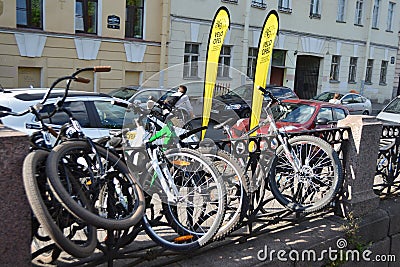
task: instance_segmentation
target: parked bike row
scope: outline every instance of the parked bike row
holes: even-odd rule
[[[260,210],[266,191],[270,190],[274,198],[285,209],[298,213],[310,213],[323,209],[335,199],[343,183],[342,167],[338,154],[329,143],[316,136],[300,135],[291,138],[281,129],[276,126],[270,106],[282,104],[271,92],[263,88],[257,88],[272,100],[263,108],[267,118],[238,138],[232,136],[229,119],[213,127],[223,130],[227,138],[218,141],[207,138],[201,140],[200,134],[206,127],[196,128],[175,110],[173,103],[165,100],[150,99],[145,105],[134,103],[126,107],[124,128],[114,135],[94,140],[84,135],[79,123],[68,109],[62,107],[72,82],[87,83],[91,81],[79,76],[86,71],[107,72],[112,68],[102,66],[81,69],[70,75],[59,78],[54,82],[39,103],[22,112],[3,111],[2,115],[22,116],[28,113],[33,113],[41,126],[35,134],[31,135],[31,150],[23,164],[23,177],[26,193],[33,212],[32,221],[32,258],[47,262],[55,261],[63,251],[77,258],[88,258],[102,242],[110,242],[112,237],[119,242],[117,246],[123,247],[133,242],[139,231],[143,230],[152,240],[166,249],[176,251],[191,251],[217,240],[221,240],[234,231],[250,222],[249,217]],[[60,83],[67,81],[63,95],[54,105],[54,110],[46,117],[38,114],[46,101]],[[57,132],[44,123],[45,119],[61,111],[68,115],[69,121]],[[267,134],[256,135],[258,128],[269,126]],[[105,231],[107,236],[101,236]]]

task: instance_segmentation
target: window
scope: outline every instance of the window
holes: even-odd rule
[[[248,57],[247,72],[247,76],[252,79],[254,80],[255,70],[256,65],[256,61],[258,50],[259,49],[255,48],[250,47],[248,53]]]
[[[267,5],[266,4],[265,0],[252,0],[251,4],[253,7],[257,7],[260,8],[265,9]]]
[[[291,13],[292,12],[291,5],[291,0],[279,0],[278,7],[278,9],[279,11]]]
[[[144,5],[144,0],[126,0],[126,11],[125,32],[125,36],[129,38],[132,38],[143,39],[143,27]]]
[[[381,65],[380,78],[379,84],[382,85],[386,85],[386,79],[387,73],[388,61],[382,61]]]
[[[345,20],[345,12],[346,0],[338,0],[338,4],[337,17],[337,21],[342,22],[346,21]]]
[[[340,60],[340,56],[334,55],[333,54],[332,59],[330,74],[330,80],[333,81],[339,81],[339,76]]]
[[[373,14],[372,21],[372,27],[374,28],[378,28],[379,12],[379,10],[380,0],[374,0]]]
[[[389,2],[388,12],[387,21],[387,29],[385,30],[389,31],[392,31],[393,18],[394,10],[395,3],[391,2]]]
[[[74,118],[78,120],[79,124],[83,127],[88,128],[91,126],[88,114],[86,108],[85,103],[81,101],[74,102],[65,102],[63,106],[73,114]],[[51,117],[43,120],[44,124],[48,124],[63,125],[69,121],[69,116],[63,111],[58,111]],[[53,112],[55,107],[54,104],[48,104],[41,109],[39,113],[42,116],[48,116]]]
[[[320,11],[321,9],[320,4],[320,0],[311,0],[310,9],[310,18],[320,18],[321,16]]]
[[[198,77],[198,70],[199,50],[199,44],[187,43],[185,44],[184,61],[184,66],[183,77],[185,78]]]
[[[225,78],[229,77],[229,73],[231,56],[231,47],[229,46],[224,46],[223,44],[221,51],[219,59],[219,63],[218,68],[217,77],[225,77]]]
[[[346,113],[343,109],[337,108],[335,108],[333,109],[335,118],[333,118],[337,121],[345,118],[346,117]]]
[[[318,113],[316,118],[317,120],[323,118],[328,120],[329,121],[333,121],[333,118],[332,109],[328,107],[321,107],[321,108]]]
[[[356,57],[351,57],[350,60],[349,71],[348,82],[351,83],[355,83],[356,81],[357,62],[358,58]]]
[[[355,20],[354,24],[355,23],[357,25],[362,25],[363,13],[363,0],[357,0],[356,3]]]
[[[274,49],[272,55],[272,66],[280,67],[284,67],[285,65],[286,55],[286,51],[284,50]]]
[[[100,121],[101,126],[99,127],[110,129],[122,129],[124,124],[124,120],[126,109],[126,108],[112,104],[110,101],[93,101],[94,105],[98,115],[99,115]]]
[[[75,31],[79,33],[82,33],[97,34],[97,0],[76,0],[75,21]]]
[[[42,23],[43,9],[43,5],[42,0],[17,0],[16,3],[16,12],[17,26],[20,27],[33,28],[42,29],[43,27]]]
[[[372,77],[373,63],[373,59],[368,59],[367,64],[366,70],[366,74],[365,83],[367,83],[371,84],[372,82]]]

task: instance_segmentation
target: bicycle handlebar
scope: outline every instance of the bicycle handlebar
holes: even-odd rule
[[[266,95],[271,98],[273,104],[274,103],[278,103],[280,106],[281,102],[281,101],[273,95],[271,91],[267,90],[264,88],[260,86],[256,87],[261,91],[263,95]]]

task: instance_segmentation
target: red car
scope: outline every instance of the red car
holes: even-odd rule
[[[299,99],[284,99],[281,104],[286,108],[279,106],[274,106],[271,108],[278,128],[283,128],[288,132],[295,132],[323,128],[329,128],[335,126],[338,120],[344,119],[349,113],[348,109],[341,105],[318,101]],[[231,128],[232,137],[237,138],[249,130],[249,119],[245,118],[237,121]],[[257,133],[262,134],[268,133],[269,126],[267,125],[258,129]]]

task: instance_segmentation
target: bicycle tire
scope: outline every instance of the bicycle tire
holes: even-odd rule
[[[95,187],[96,182],[92,178],[98,174],[96,167],[101,165],[97,163],[96,155],[89,143],[85,141],[74,141],[66,141],[56,146],[51,152],[47,160],[47,172],[52,188],[57,196],[61,201],[66,209],[79,218],[97,227],[112,230],[121,230],[126,229],[135,225],[140,221],[144,211],[144,195],[142,190],[136,180],[131,174],[127,166],[121,158],[105,148],[99,145],[94,145],[99,156],[101,156],[102,165],[108,168],[103,176],[95,178],[103,185]],[[91,190],[92,194],[88,198],[92,200],[91,205],[95,212],[93,212],[74,201],[64,184],[71,186],[77,184],[81,187],[77,189],[87,193]],[[100,192],[105,183],[111,191],[108,195],[107,203],[99,202]]]
[[[295,154],[301,162],[301,174],[296,174],[284,154],[283,144],[279,146],[276,151],[276,157],[271,168],[272,174],[269,180],[270,186],[273,194],[279,202],[287,208],[293,211],[303,213],[311,213],[322,209],[332,202],[343,184],[343,179],[342,166],[339,157],[337,153],[330,144],[320,138],[313,136],[297,136],[288,140]]]
[[[223,221],[226,207],[226,195],[224,183],[210,160],[199,153],[199,152],[184,148],[180,149],[170,149],[164,153],[169,162],[173,174],[175,169],[177,174],[174,178],[176,184],[180,186],[181,192],[189,189],[198,203],[202,201],[208,205],[207,199],[210,198],[211,205],[215,199],[215,209],[206,206],[212,210],[195,219],[191,218],[183,222],[184,218],[178,216],[187,214],[197,206],[180,207],[170,204],[166,201],[157,179],[151,186],[149,185],[150,177],[154,177],[153,168],[149,166],[149,171],[144,181],[144,190],[148,196],[148,200],[154,202],[146,206],[149,208],[143,219],[143,225],[149,237],[164,248],[175,251],[189,251],[197,249],[211,242],[218,231]],[[195,166],[196,171],[187,169],[181,166],[176,167],[174,162],[189,162],[189,166]],[[158,217],[153,215],[156,208],[160,210]],[[194,195],[196,192],[203,193],[204,191],[208,192],[202,198],[202,194]],[[198,232],[194,229],[196,224],[202,229]],[[207,212],[206,209],[200,208],[200,214]],[[189,181],[193,183],[193,191],[188,185]],[[191,175],[188,180],[184,178],[186,174]],[[181,199],[187,199],[187,203],[190,201],[188,196]],[[196,214],[193,211],[191,215]]]
[[[26,156],[23,163],[23,180],[26,194],[32,210],[38,221],[43,228],[60,249],[77,258],[84,258],[93,254],[97,244],[97,232],[96,228],[90,225],[86,225],[87,229],[87,240],[72,240],[68,238],[60,227],[62,223],[68,225],[72,223],[81,223],[66,212],[66,210],[61,208],[61,204],[54,205],[55,201],[54,196],[52,199],[50,190],[43,189],[48,185],[46,176],[45,163],[48,156],[49,152],[42,150],[35,150]],[[52,252],[47,255],[47,261],[54,261],[56,255],[58,258],[59,252],[55,250],[55,253]],[[48,202],[52,201],[51,204],[47,203],[43,198],[45,194]],[[62,218],[56,217],[54,216],[57,215],[62,216]],[[52,214],[51,215],[49,209],[51,209]]]
[[[249,178],[244,172],[243,168],[236,158],[224,150],[219,149],[214,153],[204,152],[203,155],[211,159],[214,165],[218,170],[225,184],[225,188],[227,192],[227,206],[224,220],[214,239],[215,240],[221,240],[240,227],[249,209]]]

